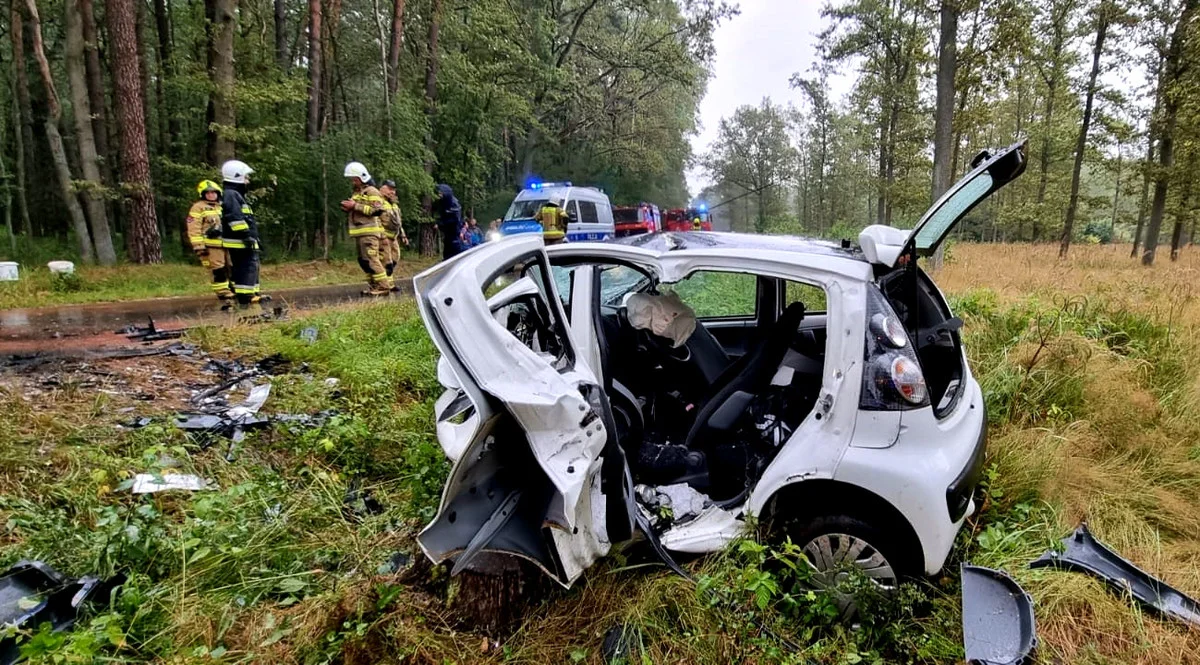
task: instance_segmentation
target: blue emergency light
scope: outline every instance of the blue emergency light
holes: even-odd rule
[[[706,213],[707,211],[707,205],[702,203],[698,205],[698,209],[700,213]]]

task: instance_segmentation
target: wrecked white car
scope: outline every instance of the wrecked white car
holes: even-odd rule
[[[538,236],[520,235],[473,249],[414,278],[423,321],[441,354],[437,374],[446,391],[436,403],[437,435],[453,466],[437,515],[418,537],[425,554],[436,563],[453,561],[452,571],[501,572],[518,556],[566,587],[615,545],[646,536],[662,554],[715,552],[746,533],[748,516],[799,543],[820,576],[855,565],[881,585],[941,569],[964,518],[973,510],[972,496],[984,459],[986,422],[983,396],[967,365],[957,319],[916,258],[931,253],[971,208],[1024,171],[1024,146],[1020,144],[977,158],[974,168],[926,213],[912,232],[872,225],[861,233],[858,246],[786,237],[694,232],[639,235],[622,244],[581,243],[544,247]]]

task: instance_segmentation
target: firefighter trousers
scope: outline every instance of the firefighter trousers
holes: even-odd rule
[[[230,263],[227,250],[220,246],[207,245],[206,252],[207,267],[211,272],[211,287],[216,296],[223,301],[235,298],[231,287],[230,278]]]
[[[374,290],[391,289],[391,280],[381,259],[380,246],[383,239],[376,234],[357,237],[358,255],[359,264],[367,276],[368,285]]]
[[[249,304],[258,300],[260,290],[259,279],[259,256],[256,250],[248,248],[227,248],[230,263],[233,291],[239,304],[244,305]]]

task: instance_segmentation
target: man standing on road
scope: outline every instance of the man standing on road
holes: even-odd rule
[[[357,243],[359,265],[367,275],[368,289],[362,291],[363,295],[374,296],[388,295],[392,287],[392,282],[381,259],[381,245],[384,238],[384,230],[380,219],[386,214],[384,198],[372,184],[371,177],[364,165],[358,162],[350,162],[345,167],[344,176],[351,179],[354,194],[350,198],[341,202],[342,209],[348,213],[349,234]]]
[[[454,257],[463,251],[461,238],[463,226],[461,214],[461,207],[450,186],[446,184],[438,184],[435,189],[437,197],[433,204],[435,219],[443,239],[443,260]]]
[[[234,293],[238,304],[242,307],[270,300],[260,294],[259,265],[262,246],[255,216],[245,197],[252,169],[240,160],[229,160],[222,165],[223,190],[221,244],[228,254]]]
[[[383,243],[388,249],[388,259],[384,261],[386,272],[389,277],[393,277],[394,269],[400,258],[400,244],[407,246],[409,242],[402,225],[402,217],[400,208],[397,203],[396,183],[392,180],[385,180],[379,189],[385,200],[384,204],[386,213],[383,217],[384,238]],[[398,290],[393,281],[392,291]]]
[[[234,294],[230,287],[227,255],[221,241],[222,219],[222,189],[217,183],[210,180],[203,180],[196,186],[200,199],[194,203],[189,211],[186,222],[190,244],[205,268],[211,272],[211,287],[223,306],[234,298]]]

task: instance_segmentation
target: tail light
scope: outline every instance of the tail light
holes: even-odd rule
[[[909,410],[929,405],[929,395],[922,369],[907,333],[885,297],[876,286],[868,286],[863,382],[860,403],[862,410]]]

